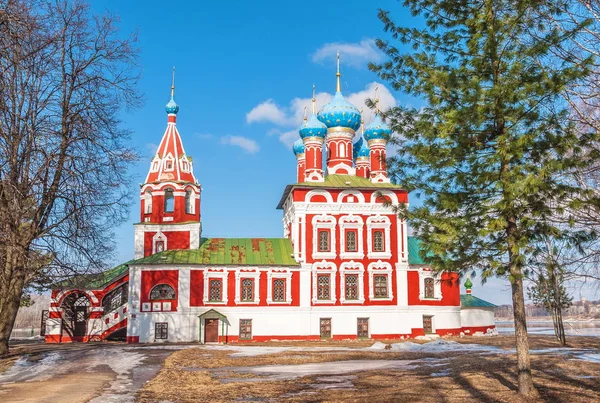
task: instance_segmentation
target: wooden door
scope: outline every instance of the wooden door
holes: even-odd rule
[[[320,321],[320,337],[323,338],[331,338],[331,318],[321,318]]]
[[[74,310],[74,317],[73,336],[77,337],[81,337],[86,335],[87,331],[87,307],[81,306],[76,306]]]
[[[204,325],[204,342],[207,343],[218,342],[218,329],[219,319],[210,319],[206,318]]]
[[[432,333],[433,333],[432,318],[432,316],[423,315],[423,329],[425,334]]]

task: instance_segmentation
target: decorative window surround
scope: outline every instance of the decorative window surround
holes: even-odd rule
[[[326,203],[333,203],[333,199],[332,195],[328,192],[324,190],[319,189],[315,189],[308,192],[305,197],[306,202],[310,203],[313,196],[318,195],[322,196],[326,199]]]
[[[431,300],[440,301],[442,298],[441,284],[441,280],[436,277],[438,277],[434,271],[428,268],[418,268],[419,278],[419,299],[431,301]],[[425,298],[425,278],[434,278],[434,298]]]
[[[330,304],[336,302],[336,286],[335,282],[336,274],[337,269],[335,263],[324,261],[313,263],[312,268],[312,303],[315,304]],[[329,274],[330,278],[330,300],[321,300],[317,298],[317,291],[318,287],[317,280],[317,274]]]
[[[159,169],[160,158],[157,156],[156,155],[151,164],[151,172],[157,172]]]
[[[268,271],[267,274],[267,304],[274,305],[287,305],[291,304],[292,300],[291,291],[291,287],[292,273],[288,272]],[[286,294],[285,301],[273,301],[273,281],[276,279],[285,279]]]
[[[340,232],[340,257],[343,259],[360,259],[364,258],[364,247],[363,232],[364,224],[363,219],[359,216],[350,214],[350,215],[341,217],[339,220]],[[357,251],[346,251],[346,236],[347,230],[357,230]]]
[[[392,267],[390,263],[379,261],[372,263],[368,264],[369,286],[369,299],[375,301],[389,301],[393,299],[392,276]],[[387,290],[388,298],[375,298],[375,292],[374,275],[387,275]]]
[[[389,259],[392,255],[391,251],[390,234],[391,223],[388,217],[383,216],[379,215],[372,216],[367,219],[367,244],[368,250],[367,255],[369,259]],[[384,252],[377,252],[373,251],[373,231],[377,229],[384,229]]]
[[[327,174],[329,175],[333,174],[337,174],[338,170],[342,170],[342,174],[351,176],[355,176],[356,174],[356,169],[347,164],[343,163],[340,163],[332,167],[327,167]]]
[[[323,214],[313,217],[312,221],[313,231],[313,259],[334,259],[336,256],[336,217]],[[319,239],[318,234],[318,229],[328,229],[330,232],[330,251],[326,252],[318,252],[318,243]]]
[[[363,264],[358,262],[351,261],[349,262],[345,262],[340,265],[340,303],[345,304],[353,304],[358,303],[363,304],[365,300],[364,293],[364,268]],[[346,300],[345,295],[345,274],[358,274],[358,299],[354,300]]]
[[[167,244],[167,239],[165,235],[161,232],[159,231],[153,236],[152,245],[152,253],[154,254],[159,252],[157,246],[158,245],[162,242],[163,247],[163,251],[165,251],[168,249]]]
[[[203,285],[204,289],[203,302],[204,305],[226,305],[228,302],[228,289],[227,284],[228,273],[226,270],[220,271],[209,271],[205,270],[203,274],[204,276],[204,280]],[[222,279],[222,301],[209,301],[209,279]],[[238,283],[236,280],[236,288]]]
[[[251,269],[237,269],[235,272],[235,303],[241,305],[258,305],[260,301],[259,285],[260,273],[256,267]],[[253,279],[254,283],[254,301],[241,301],[241,282],[243,278],[248,278]],[[226,286],[226,281],[224,283]]]
[[[173,156],[170,153],[165,157],[164,162],[164,167],[163,171],[166,172],[173,172],[175,169],[175,161]],[[170,162],[170,166],[169,168],[169,164]]]
[[[359,191],[355,190],[345,190],[339,193],[337,200],[337,203],[346,203],[342,201],[344,200],[344,198],[348,196],[352,196],[356,197],[356,201],[350,200],[347,202],[354,203],[359,203],[364,204],[365,202],[365,198],[363,193]]]

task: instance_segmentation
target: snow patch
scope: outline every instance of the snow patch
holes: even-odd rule
[[[374,344],[369,347],[368,348],[368,349],[373,350],[385,350],[387,346],[387,344],[380,342],[375,342]]]
[[[428,341],[440,339],[440,335],[436,334],[427,334],[429,335],[417,336],[416,335],[415,340]]]
[[[575,357],[577,359],[587,361],[587,362],[600,363],[600,354],[594,354],[588,353],[586,354],[581,354]]]
[[[61,355],[57,352],[50,352],[41,359],[37,361],[29,361],[29,355],[21,357],[6,371],[0,376],[0,383],[9,383],[20,382],[39,381],[49,379],[56,374],[56,366],[61,357]]]

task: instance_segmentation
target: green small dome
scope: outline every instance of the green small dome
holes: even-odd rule
[[[465,288],[467,289],[471,289],[472,287],[472,283],[470,279],[471,278],[467,278],[464,284]]]

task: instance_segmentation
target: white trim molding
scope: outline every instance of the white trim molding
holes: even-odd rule
[[[203,274],[204,278],[203,287],[204,285],[203,305],[226,305],[228,302],[228,271],[226,267],[218,271],[204,270]],[[209,301],[210,288],[209,287],[209,279],[221,279],[222,283],[222,301]]]
[[[292,302],[291,288],[292,278],[292,272],[274,269],[267,272],[267,297],[266,302],[270,305],[290,305]],[[273,281],[277,279],[281,279],[285,280],[286,294],[285,301],[273,301],[272,297],[273,293]]]
[[[365,302],[364,291],[364,268],[363,264],[358,262],[351,261],[349,262],[345,262],[340,265],[340,303],[344,304],[353,303],[358,303],[362,304]],[[345,295],[345,274],[358,274],[358,300],[346,300]]]
[[[391,223],[389,217],[378,214],[367,218],[367,255],[369,259],[388,259],[392,257],[390,236],[391,230]],[[373,251],[373,231],[379,229],[384,229],[384,252]]]
[[[422,267],[418,269],[419,277],[419,299],[431,301],[432,300],[439,301],[442,299],[441,282],[440,276],[435,272],[428,268]],[[434,279],[434,298],[425,298],[425,279],[430,278]]]
[[[322,214],[313,217],[312,221],[313,231],[313,235],[312,239],[313,243],[313,259],[334,259],[336,256],[336,218],[331,215]],[[327,229],[330,233],[330,250],[327,252],[318,252],[318,246],[319,241],[318,236],[318,231],[321,229]]]
[[[339,221],[340,233],[340,257],[343,259],[360,259],[364,258],[364,242],[363,233],[364,223],[362,218],[357,215],[350,214],[345,216],[340,217]],[[357,230],[357,236],[356,243],[357,251],[346,251],[346,234],[347,230]]]
[[[236,304],[241,305],[258,305],[260,302],[259,284],[260,280],[260,272],[257,267],[255,268],[239,268],[235,270],[235,296],[234,300]],[[241,281],[246,278],[249,278],[253,280],[254,283],[253,288],[254,294],[253,301],[241,301]]]
[[[157,250],[157,244],[158,242],[162,242],[164,243],[163,247],[163,251],[165,251],[168,249],[167,246],[167,237],[160,231],[159,231],[153,236],[152,243],[152,252],[153,254],[158,253]]]
[[[392,267],[390,263],[384,262],[381,259],[376,262],[371,263],[368,265],[369,287],[369,299],[373,301],[389,301],[393,299],[392,274]],[[383,274],[387,276],[387,292],[388,296],[385,298],[375,297],[374,292],[375,287],[374,282],[374,275]]]
[[[334,263],[323,260],[324,261],[313,263],[311,270],[312,272],[312,304],[330,304],[336,302],[336,286],[335,281],[337,269],[336,265]],[[329,274],[330,278],[330,300],[320,300],[316,297],[318,296],[317,291],[318,289],[317,278],[319,274]]]

